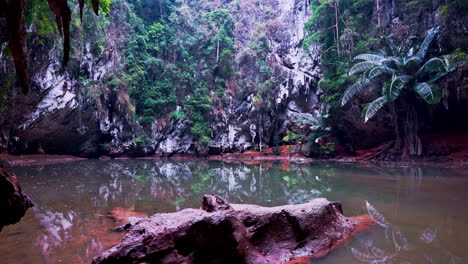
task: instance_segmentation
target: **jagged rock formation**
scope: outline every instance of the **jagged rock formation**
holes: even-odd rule
[[[131,105],[128,95],[124,92],[117,92],[106,89],[98,95],[91,93],[100,88],[95,85],[80,87],[78,80],[80,71],[86,73],[91,80],[97,81],[102,79],[104,75],[117,68],[121,62],[121,55],[119,51],[124,45],[124,38],[125,30],[117,24],[106,26],[104,35],[105,43],[102,53],[98,56],[94,53],[91,41],[83,43],[79,31],[71,36],[76,45],[80,45],[77,54],[73,54],[68,67],[64,70],[61,59],[62,53],[57,47],[49,51],[47,45],[38,45],[38,38],[31,38],[27,48],[35,50],[28,52],[30,64],[32,92],[28,96],[17,95],[13,89],[0,116],[0,149],[7,150],[11,153],[54,153],[63,154],[67,153],[84,156],[92,156],[98,153],[113,153],[107,144],[112,140],[121,138],[122,134],[137,128],[134,123],[129,109]],[[0,59],[2,66],[1,76],[7,83],[9,78],[8,73],[12,63],[7,54],[1,52]],[[0,31],[6,31],[6,25],[0,23]],[[55,39],[55,46],[59,43],[61,39]],[[2,43],[2,52],[6,43]],[[120,12],[117,5],[115,11]],[[121,143],[114,146],[122,147]]]
[[[342,216],[341,204],[336,202],[330,202],[322,198],[313,200],[305,204],[291,205],[267,208],[254,205],[228,204],[223,198],[213,195],[204,195],[201,209],[186,209],[175,213],[165,214],[157,214],[149,218],[140,220],[131,228],[121,244],[95,258],[92,263],[236,263],[261,264],[265,263],[283,263],[298,257],[308,256],[315,258],[323,256],[350,237],[355,231],[360,221]]]
[[[225,102],[216,101],[212,103],[212,139],[206,151],[199,152],[191,135],[186,133],[192,124],[186,120],[171,121],[158,120],[153,123],[152,130],[152,138],[156,144],[155,153],[165,155],[177,153],[216,154],[244,150],[254,146],[268,146],[279,140],[280,134],[284,133],[294,117],[299,113],[319,111],[321,107],[315,89],[320,76],[320,71],[318,64],[320,57],[319,46],[314,46],[308,52],[301,46],[305,36],[304,25],[310,15],[309,1],[288,0],[284,1],[271,0],[260,3],[249,1],[240,1],[235,10],[231,11],[236,22],[234,37],[236,52],[236,59],[245,61],[238,66],[241,74],[241,79],[254,80],[259,74],[255,59],[246,55],[245,50],[257,41],[256,36],[264,33],[269,45],[269,51],[267,55],[267,63],[272,72],[272,78],[278,80],[278,84],[268,92],[269,96],[261,99],[271,105],[270,110],[266,110],[256,102],[255,93],[256,86],[241,92],[238,88],[239,83],[229,84]],[[258,28],[260,24],[265,25],[266,29],[260,33]]]
[[[24,13],[26,2],[25,0],[16,1],[12,0],[0,0],[0,8],[6,12],[6,26],[8,33],[9,47],[12,53],[13,58],[18,79],[22,88],[23,93],[27,94],[30,88],[27,57],[25,49],[25,36]],[[56,23],[59,30],[60,34],[64,39],[63,43],[64,51],[63,60],[64,64],[68,63],[70,50],[70,34],[71,12],[67,0],[48,0],[48,2],[50,9],[56,16]],[[94,12],[98,15],[99,5],[99,0],[93,0],[92,3]],[[84,0],[79,0],[80,16],[82,19],[82,15],[84,6]]]
[[[62,50],[54,47],[61,45],[59,40],[41,46],[36,38],[28,39],[28,58],[32,93],[28,96],[19,96],[13,88],[8,97],[5,109],[0,115],[0,150],[16,154],[32,153],[69,154],[89,157],[108,156],[132,156],[188,154],[216,154],[241,151],[254,147],[275,146],[284,137],[295,116],[300,113],[317,113],[324,109],[323,91],[317,88],[317,83],[321,76],[320,61],[320,45],[313,46],[307,51],[303,49],[304,33],[304,24],[310,17],[310,1],[292,0],[270,0],[266,1],[240,1],[230,9],[234,22],[235,67],[240,76],[227,85],[225,98],[211,101],[211,140],[207,147],[201,147],[190,131],[193,124],[190,120],[174,118],[168,114],[148,124],[139,123],[134,117],[134,109],[126,89],[112,90],[105,85],[106,77],[125,64],[122,53],[129,31],[123,23],[129,7],[122,1],[113,3],[108,23],[103,28],[102,51],[93,52],[93,43],[72,31],[70,36],[78,51],[71,53],[70,62],[65,70],[62,65]],[[434,8],[426,12],[418,11],[417,18],[404,15],[404,1],[381,1],[381,25],[390,31],[392,38],[415,39],[410,36],[422,36],[429,27],[441,25],[441,34],[438,41],[440,49],[458,47],[466,35],[466,27],[463,18],[450,20],[442,19],[440,13],[443,3],[433,3]],[[358,148],[368,148],[373,147],[394,136],[388,117],[384,113],[365,125],[361,120],[359,102],[330,118],[337,138]],[[467,128],[456,119],[467,114],[467,107],[466,80],[460,77],[466,72],[466,64],[459,67],[454,79],[445,80],[450,91],[445,96],[449,111],[440,106],[428,106],[429,118],[434,127],[443,128],[457,126]],[[264,34],[268,47],[265,64],[271,69],[271,77],[277,82],[262,100],[268,103],[268,107],[261,106],[255,91],[259,88],[246,85],[240,88],[239,82],[258,78],[259,70],[254,57],[245,52]],[[5,80],[3,84],[14,82],[8,75],[15,64],[5,52],[7,27],[0,9],[0,79]],[[226,4],[231,1],[209,2],[213,6]],[[415,18],[424,21],[416,28]],[[89,81],[84,85],[78,80],[83,77]],[[184,2],[184,8],[194,13]],[[209,10],[195,10],[203,13]],[[80,9],[84,1],[79,1]]]
[[[27,195],[22,192],[15,175],[8,164],[4,161],[0,161],[0,210],[1,214],[0,221],[0,231],[4,226],[16,223],[23,217],[28,208],[32,207],[33,204]]]
[[[238,91],[232,90],[226,94],[227,99],[213,107],[212,140],[207,150],[200,152],[197,144],[190,132],[191,122],[186,119],[162,118],[144,126],[134,120],[130,99],[125,90],[114,91],[92,83],[102,81],[105,76],[117,69],[123,62],[121,53],[124,46],[127,30],[118,22],[128,7],[119,3],[113,4],[110,20],[117,22],[106,26],[104,32],[104,50],[98,55],[93,54],[91,43],[81,43],[80,37],[72,34],[71,39],[83,47],[81,53],[73,54],[66,70],[61,66],[61,50],[53,49],[49,51],[40,46],[32,39],[28,46],[29,50],[34,47],[35,52],[29,52],[32,92],[29,96],[10,95],[5,111],[0,116],[0,147],[12,153],[34,153],[71,154],[90,157],[103,155],[118,156],[122,155],[139,156],[149,155],[196,154],[218,153],[244,150],[255,145],[270,145],[287,127],[292,117],[301,112],[312,112],[320,108],[314,88],[320,74],[318,67],[319,53],[317,46],[307,52],[301,47],[304,34],[303,25],[310,15],[308,1],[289,0],[285,1],[272,0],[259,5],[246,1],[240,2],[238,9],[232,12],[237,24],[234,35],[237,57],[242,57],[245,49],[254,42],[256,24],[261,22],[269,26],[265,33],[270,44],[268,64],[279,83],[271,92],[272,109],[266,112],[256,105],[253,90]],[[257,75],[254,62],[247,62],[239,68],[243,79],[255,79]],[[86,73],[91,85],[85,87],[79,87],[77,68]],[[0,59],[3,69],[10,67],[11,62],[6,55],[0,53]],[[148,142],[133,141],[137,137],[150,138]],[[5,70],[0,76],[8,77]],[[274,10],[273,15],[267,10]]]
[[[250,1],[241,1],[235,14],[238,22],[236,33],[236,45],[238,49],[238,57],[243,55],[240,51],[253,42],[252,35],[258,34],[255,25],[262,22],[267,25],[266,35],[270,46],[270,51],[267,57],[267,62],[272,71],[272,78],[279,80],[277,86],[269,92],[271,96],[261,99],[270,101],[272,110],[266,112],[256,105],[254,94],[250,90],[241,95],[231,95],[229,99],[230,103],[216,110],[213,135],[216,135],[209,146],[212,153],[230,152],[244,150],[255,145],[263,145],[270,146],[279,140],[280,134],[284,134],[291,122],[298,113],[313,113],[320,110],[321,106],[316,91],[316,86],[321,74],[318,65],[320,58],[320,46],[314,46],[308,51],[303,48],[302,43],[305,37],[304,26],[310,16],[310,10],[309,1],[290,0],[282,1],[267,1],[258,5]],[[256,78],[252,60],[248,60],[240,69],[244,78]],[[271,10],[275,10],[270,14]]]

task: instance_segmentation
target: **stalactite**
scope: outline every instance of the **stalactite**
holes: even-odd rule
[[[84,1],[85,0],[79,0],[80,17],[80,19],[81,23],[82,21],[83,15]]]
[[[71,11],[68,5],[67,0],[48,0],[50,10],[54,13],[56,17],[56,21],[59,31],[63,37],[64,41],[63,48],[64,46],[64,52],[63,63],[66,65],[69,59],[70,45],[70,31],[71,15]]]
[[[7,10],[6,17],[9,45],[12,55],[14,61],[17,78],[22,88],[23,94],[27,94],[30,88],[29,77],[27,69],[27,56],[25,48],[25,31],[24,18],[25,0],[0,0],[0,6],[3,10]],[[69,59],[70,49],[70,34],[71,12],[67,0],[48,0],[49,7],[56,17],[56,22],[59,32],[63,38],[63,48],[64,52],[63,59],[63,63],[66,65]],[[98,14],[99,4],[99,0],[92,0],[93,9],[96,15]],[[84,0],[79,0],[80,15],[80,19],[82,19],[84,4]]]
[[[93,9],[96,15],[98,15],[99,5],[99,0],[92,0]]]
[[[11,52],[13,58],[16,71],[16,75],[19,82],[22,88],[23,94],[28,94],[30,86],[29,82],[29,78],[27,70],[27,56],[25,48],[25,41],[24,39],[25,33],[24,16],[25,0],[0,0],[0,5],[4,10],[8,10],[6,13],[6,18],[9,44],[9,48]]]

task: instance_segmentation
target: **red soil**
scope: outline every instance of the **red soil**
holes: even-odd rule
[[[15,156],[7,154],[0,154],[0,160],[6,160],[12,163],[12,165],[38,164],[46,164],[53,163],[68,162],[82,160],[86,160],[86,158],[82,158],[74,156],[66,155],[55,155],[41,154],[27,155],[23,155]]]

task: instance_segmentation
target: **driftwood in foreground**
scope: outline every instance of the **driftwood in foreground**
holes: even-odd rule
[[[321,257],[325,255],[337,246],[350,239],[355,232],[362,230],[364,226],[370,226],[373,220],[369,217],[350,218],[343,216],[340,203],[329,201],[323,198],[313,200],[303,204],[281,206],[268,208],[254,205],[228,204],[223,198],[213,195],[204,195],[201,209],[186,209],[178,212],[157,214],[141,220],[130,228],[122,243],[94,258],[93,263],[162,263],[166,264],[173,263],[246,263],[250,264],[271,263],[296,263],[295,260],[307,257],[311,259]]]
[[[4,226],[16,223],[23,217],[27,209],[33,206],[33,204],[27,195],[23,194],[19,185],[17,181],[16,177],[7,161],[0,160],[0,228],[0,232]]]

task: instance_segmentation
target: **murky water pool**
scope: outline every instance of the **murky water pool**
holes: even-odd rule
[[[36,204],[17,225],[4,227],[0,235],[0,263],[90,263],[92,257],[119,242],[123,234],[112,231],[122,217],[148,215],[160,212],[170,212],[189,207],[199,207],[202,195],[207,192],[227,197],[231,203],[252,203],[267,206],[300,203],[316,197],[324,197],[342,202],[345,215],[358,215],[368,213],[369,209],[380,223],[367,232],[360,234],[350,243],[315,263],[468,263],[468,168],[447,168],[435,166],[393,167],[370,165],[331,164],[327,163],[311,164],[266,163],[260,164],[243,164],[196,160],[171,161],[163,160],[117,160],[110,161],[87,160],[60,164],[20,166],[14,168],[23,189]]]

